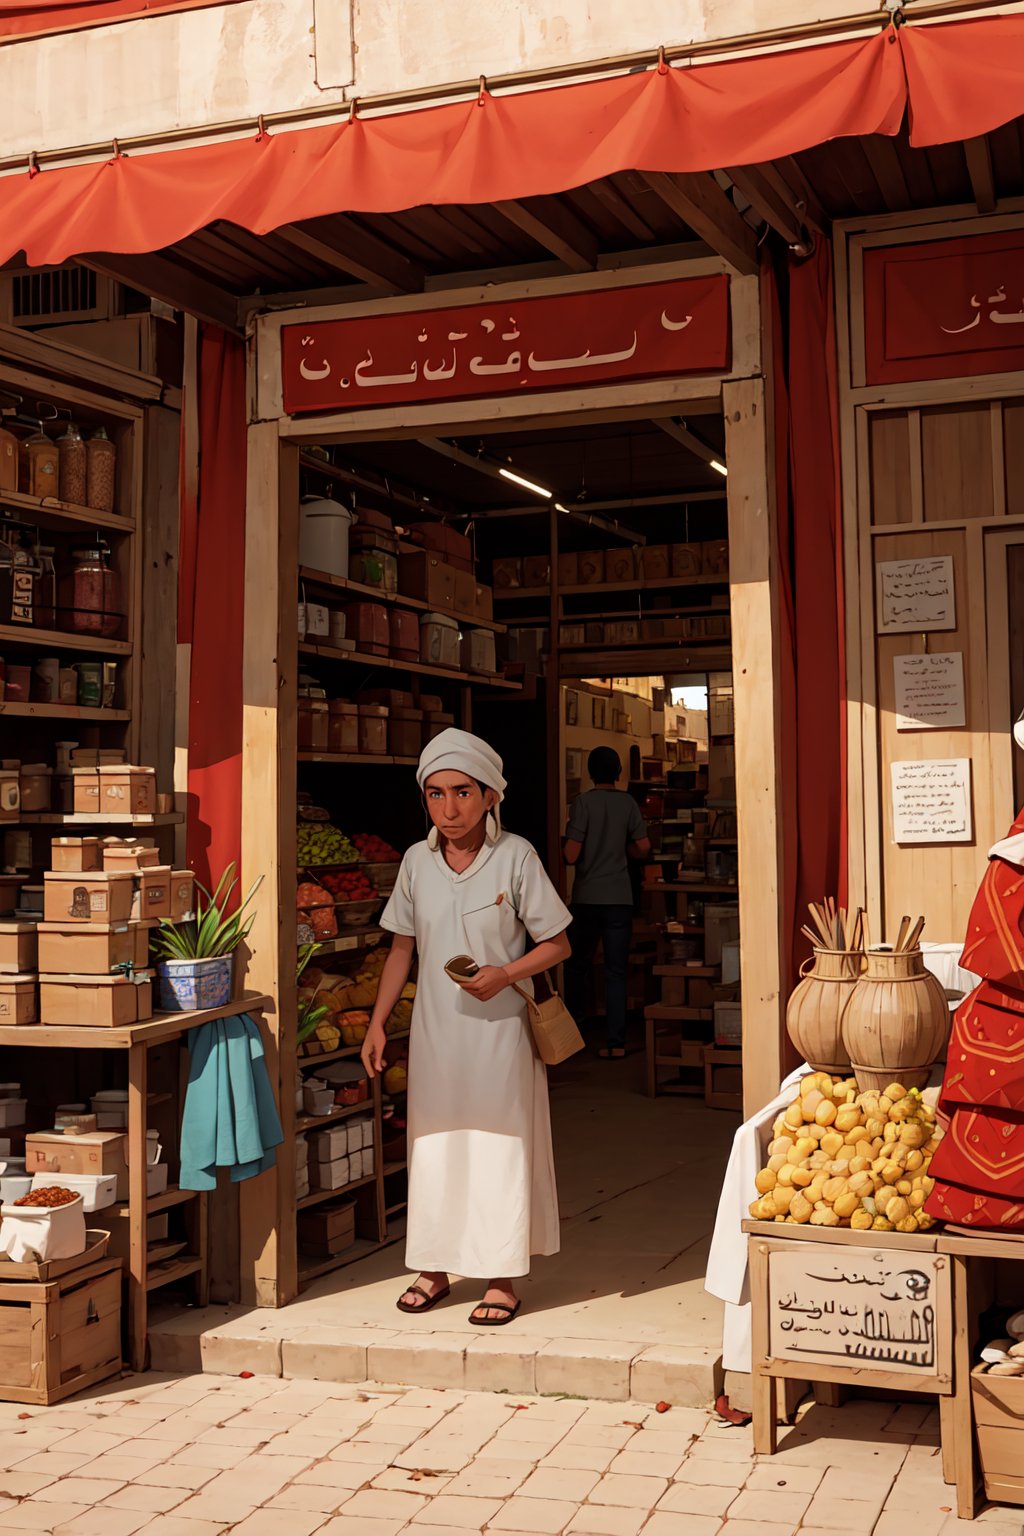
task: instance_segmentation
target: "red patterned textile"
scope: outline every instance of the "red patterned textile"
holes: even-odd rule
[[[973,905],[961,965],[983,977],[977,988],[963,1001],[955,1016],[940,1104],[950,1118],[949,1127],[932,1160],[930,1172],[937,1182],[924,1208],[938,1219],[984,1228],[1024,1228],[1024,870],[998,856],[991,859]],[[1010,835],[1024,833],[1024,811],[1013,824]]]

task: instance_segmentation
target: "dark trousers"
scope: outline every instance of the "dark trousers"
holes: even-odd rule
[[[627,971],[631,944],[633,907],[626,904],[573,904],[573,921],[569,934],[573,954],[565,966],[567,1006],[578,1022],[583,1022],[589,1014],[594,959],[598,944],[603,944],[604,955],[607,1028],[607,1043],[610,1048],[625,1047],[626,1026]]]

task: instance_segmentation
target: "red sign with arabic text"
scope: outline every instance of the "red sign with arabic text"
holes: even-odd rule
[[[993,234],[869,249],[864,252],[865,356],[867,383],[880,384],[1024,370],[1024,229]]]
[[[728,369],[730,356],[729,279],[725,274],[563,294],[286,326],[282,331],[283,400],[287,414],[403,403],[411,404],[675,375],[714,373]]]

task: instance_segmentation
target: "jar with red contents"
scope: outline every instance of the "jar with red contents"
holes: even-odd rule
[[[74,566],[70,576],[68,609],[72,631],[97,636],[110,637],[116,635],[121,625],[120,586],[118,575],[108,565],[109,549],[101,546],[73,551]]]

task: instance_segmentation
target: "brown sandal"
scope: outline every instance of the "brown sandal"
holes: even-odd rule
[[[398,1310],[408,1314],[419,1314],[427,1312],[450,1295],[450,1285],[446,1285],[436,1293],[429,1293],[416,1284],[406,1287],[401,1296],[412,1294],[425,1298],[421,1304],[413,1304],[405,1303],[400,1297],[396,1304]]]
[[[499,1302],[482,1301],[473,1311],[468,1321],[475,1326],[492,1327],[506,1326],[513,1321],[520,1311],[522,1303],[519,1298],[513,1306]],[[507,1315],[500,1318],[479,1317],[475,1314],[486,1310],[503,1312]]]

